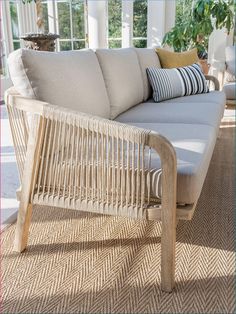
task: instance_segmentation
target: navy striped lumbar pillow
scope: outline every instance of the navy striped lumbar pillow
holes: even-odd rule
[[[164,100],[182,96],[184,96],[209,92],[206,80],[201,68],[198,64],[193,64],[193,65],[182,67],[170,69],[162,69],[151,67],[147,68],[147,72],[148,78],[153,90],[153,98],[155,102],[159,102]]]

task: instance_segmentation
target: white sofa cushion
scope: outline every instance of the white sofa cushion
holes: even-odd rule
[[[113,119],[119,114],[123,112],[133,106],[143,101],[143,85],[142,74],[140,68],[138,59],[134,49],[132,48],[125,49],[100,49],[96,50],[96,52],[103,74],[111,106],[111,118]]]
[[[101,69],[95,54],[92,50],[71,51],[55,53],[53,52],[41,52],[25,49],[20,49],[10,54],[8,61],[10,74],[14,86],[19,93],[26,97],[35,98],[56,105],[107,118],[110,118],[110,108],[109,101],[104,82]]]
[[[198,200],[207,172],[215,144],[217,131],[214,128],[207,125],[193,124],[185,124],[173,123],[169,124],[161,123],[129,123],[133,125],[158,132],[170,140],[175,149],[177,157],[177,203],[184,204],[193,204]],[[160,160],[157,154],[152,150],[151,157],[151,181],[152,195],[159,197],[161,196]]]
[[[160,62],[158,56],[154,48],[149,49],[145,48],[135,48],[138,57],[141,70],[142,74],[144,91],[144,95],[143,100],[145,101],[152,96],[152,89],[147,76],[147,72],[146,70],[148,67],[152,67],[161,68]]]
[[[141,122],[148,123],[172,123],[195,124],[203,124],[218,128],[224,111],[224,103],[215,103],[211,102],[207,103],[200,102],[192,103],[183,102],[175,103],[173,98],[172,102],[167,103],[161,102],[160,103],[148,102],[142,103],[130,109],[117,117],[115,120],[124,123],[134,122],[141,123]]]

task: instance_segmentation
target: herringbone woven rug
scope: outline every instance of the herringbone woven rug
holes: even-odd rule
[[[2,238],[2,313],[9,313],[235,313],[234,279],[235,265],[234,242],[234,148],[234,125],[226,125],[221,130],[201,196],[193,220],[189,222],[179,222],[177,233],[176,287],[171,295],[160,291],[160,239],[161,225],[156,222],[150,222],[81,213],[75,211],[35,206],[34,208],[28,250],[19,256],[11,251],[14,234],[14,225],[4,232]]]

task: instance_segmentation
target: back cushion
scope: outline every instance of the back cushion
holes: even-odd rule
[[[53,104],[106,118],[110,118],[110,108],[109,101],[104,82],[101,69],[95,54],[92,50],[71,51],[63,52],[42,52],[24,49],[19,49],[11,54],[8,60],[10,75],[13,83],[17,91],[23,96],[33,98]]]
[[[160,62],[157,54],[154,49],[142,48],[135,48],[139,61],[140,66],[142,74],[144,90],[144,96],[143,100],[145,101],[149,98],[152,97],[152,89],[148,79],[147,73],[146,69],[149,67],[161,68]]]
[[[128,48],[126,49],[98,49],[96,52],[103,74],[111,106],[111,119],[113,119],[117,116],[131,107],[143,101],[143,82],[138,59],[134,49],[132,48]]]

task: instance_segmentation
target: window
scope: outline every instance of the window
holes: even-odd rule
[[[6,41],[2,38],[4,38],[4,36],[2,37],[1,35],[0,44],[0,53],[1,51],[0,56],[0,75],[6,76]],[[5,31],[4,26],[2,19],[1,20],[1,29],[4,35],[5,35]]]
[[[0,41],[0,49],[1,53],[0,58],[0,73],[4,79],[9,77],[8,76],[6,62],[7,57],[10,52],[17,49],[21,47],[20,40],[19,19],[19,15],[18,4],[16,0],[11,0],[8,2],[3,2],[2,5],[1,26],[1,31],[2,35]]]
[[[18,16],[18,12],[17,5],[16,1],[10,1],[10,10],[11,26],[12,30],[13,44],[14,50],[20,48],[19,27]]]
[[[48,15],[48,11],[47,0],[45,0],[41,2],[42,10],[42,16],[44,23],[44,32],[48,33],[49,31]]]
[[[147,4],[148,6],[147,0],[134,0],[133,7],[133,46],[140,48],[144,48],[147,47]]]
[[[109,48],[121,48],[122,46],[122,1],[120,0],[109,0],[108,3],[108,44]]]
[[[192,10],[193,2],[192,0],[177,0],[176,3],[176,22],[181,22],[184,16],[189,15],[190,15]]]
[[[60,35],[59,44],[59,50],[70,50],[81,49],[86,47],[86,36],[85,27],[86,23],[85,14],[85,0],[69,0],[65,1],[57,0],[56,4],[57,8],[58,20],[58,30]]]

